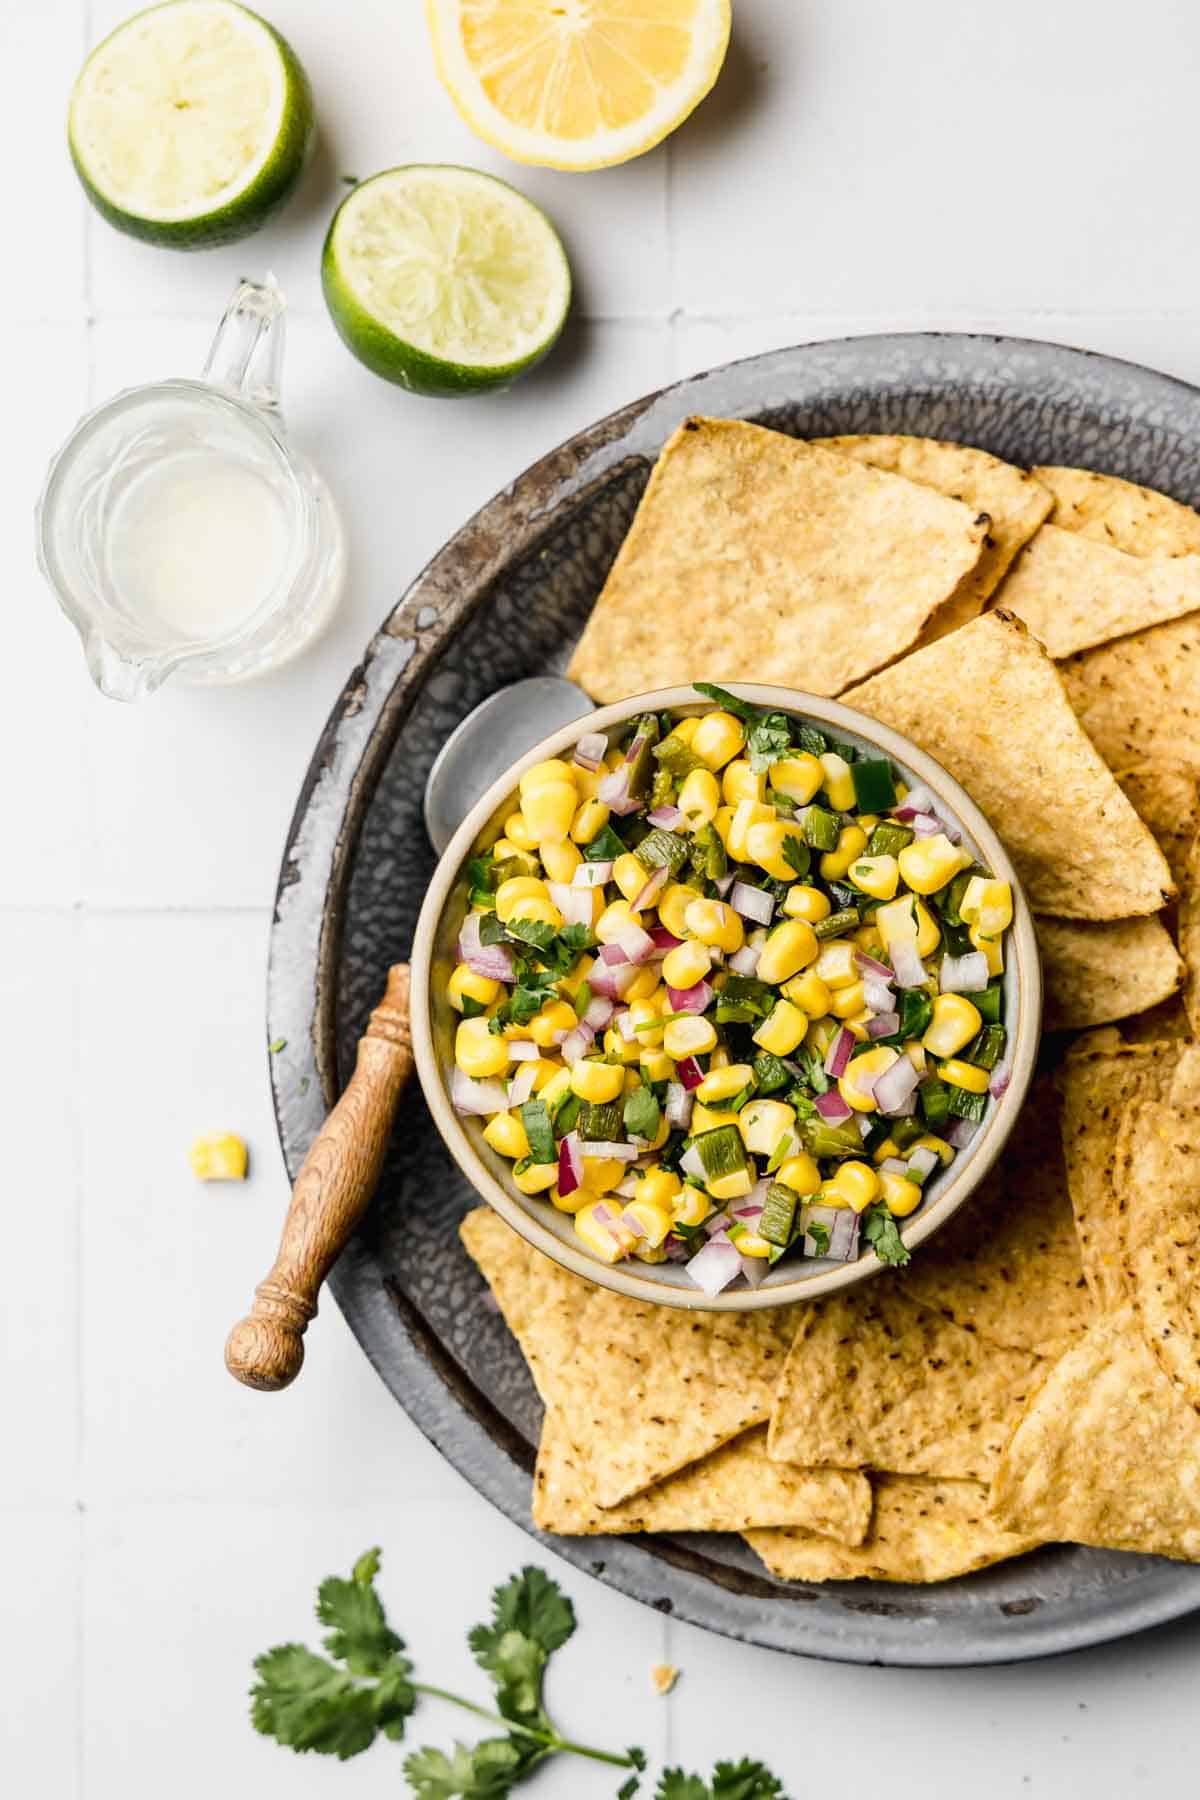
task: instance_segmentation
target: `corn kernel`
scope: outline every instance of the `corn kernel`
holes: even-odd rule
[[[633,980],[625,990],[625,999],[627,1003],[650,998],[658,987],[658,976],[659,972],[657,964],[648,964],[639,969]]]
[[[1013,917],[1013,904],[1011,887],[1008,882],[988,877],[974,876],[968,883],[959,906],[960,917],[966,925],[978,924],[984,933],[998,936],[1011,925]]]
[[[867,846],[867,834],[855,824],[843,828],[839,836],[837,848],[821,856],[819,866],[821,875],[827,881],[841,881],[847,873],[851,865]]]
[[[729,855],[734,861],[743,862],[751,860],[748,841],[749,829],[756,824],[774,822],[777,816],[772,806],[752,800],[743,800],[737,806],[729,823],[724,843]]]
[[[851,865],[849,872],[851,879],[860,890],[874,898],[884,901],[891,901],[896,894],[899,883],[899,866],[896,857],[889,855],[860,858]]]
[[[703,980],[711,970],[712,961],[708,948],[704,944],[694,940],[688,940],[668,952],[662,963],[662,979],[671,987],[681,990],[689,988]]]
[[[748,760],[738,758],[725,767],[721,782],[722,797],[727,806],[734,808],[743,800],[764,802],[766,797],[766,779],[764,773],[755,772]]]
[[[554,1075],[539,1091],[548,1108],[553,1108],[570,1091],[570,1068],[560,1064],[555,1066]]]
[[[813,964],[819,954],[819,944],[811,925],[800,919],[789,919],[780,925],[770,934],[758,960],[756,972],[758,978],[774,986],[788,980]]]
[[[688,934],[705,944],[717,947],[729,953],[736,952],[744,944],[744,928],[741,919],[731,906],[720,900],[696,898],[694,893],[685,910],[684,920]]]
[[[498,918],[505,923],[516,917],[523,916],[523,904],[531,900],[548,900],[548,890],[545,881],[533,876],[517,876],[502,882],[495,895],[495,907]]]
[[[738,1116],[735,1112],[716,1110],[697,1100],[693,1108],[691,1127],[691,1135],[695,1137],[727,1125],[738,1126]]]
[[[874,922],[885,944],[889,947],[911,945],[915,950],[918,930],[914,908],[915,902],[911,895],[905,894],[891,902],[881,906],[874,912]]]
[[[703,1054],[709,1051],[716,1045],[717,1035],[712,1022],[700,1015],[689,1015],[671,1021],[665,1026],[663,1038],[664,1048],[673,1059]]]
[[[862,1010],[865,1004],[865,992],[862,980],[835,991],[828,1010],[836,1017],[844,1021],[853,1017]]]
[[[773,1008],[771,1013],[753,1035],[753,1041],[769,1052],[778,1056],[787,1056],[802,1042],[809,1025],[808,1016],[787,999],[780,999]]]
[[[677,737],[690,747],[700,723],[701,715],[696,714],[679,719],[672,728],[672,735]]]
[[[540,1056],[532,1065],[534,1073],[533,1092],[540,1095],[544,1092],[563,1069],[563,1065]]]
[[[740,1093],[753,1079],[753,1069],[747,1064],[729,1064],[720,1068],[710,1071],[695,1090],[696,1098],[701,1102],[707,1104],[730,1098]]]
[[[667,1251],[664,1245],[654,1249],[643,1239],[634,1244],[633,1255],[640,1261],[650,1264],[659,1264],[668,1260]]]
[[[927,1057],[924,1047],[919,1040],[907,1040],[901,1046],[903,1053],[908,1059],[919,1076],[924,1076],[927,1071]]]
[[[549,759],[535,765],[522,776],[519,783],[519,790],[522,796],[531,791],[550,782],[559,782],[566,781],[574,784],[576,770],[575,765],[567,763],[559,759]]]
[[[614,1101],[623,1090],[624,1071],[621,1067],[590,1059],[580,1059],[571,1067],[570,1080],[571,1090],[581,1098],[594,1103],[602,1104]]]
[[[877,1078],[898,1060],[898,1054],[892,1046],[879,1046],[853,1058],[838,1081],[839,1094],[853,1110],[866,1113],[875,1110],[874,1097],[859,1083],[867,1083],[868,1078]]]
[[[490,1033],[488,1021],[483,1015],[463,1020],[457,1026],[455,1038],[455,1063],[462,1072],[475,1079],[486,1079],[499,1074],[507,1069],[510,1059],[509,1045],[503,1037]]]
[[[633,1041],[634,1047],[640,1055],[641,1050],[661,1047],[663,1040],[663,1030],[660,1011],[653,1001],[647,998],[630,1003],[629,1011],[635,1030]]]
[[[575,1216],[575,1231],[585,1246],[606,1263],[615,1264],[636,1241],[626,1226],[613,1229],[595,1218],[596,1201],[579,1208]],[[611,1217],[614,1208],[607,1206],[606,1213]]]
[[[831,805],[836,811],[851,812],[856,804],[856,793],[850,765],[837,752],[825,752],[818,758],[822,771],[823,785]]]
[[[772,1249],[771,1243],[749,1229],[741,1229],[736,1234],[734,1241],[740,1254],[747,1257],[758,1259],[764,1259],[770,1256]]]
[[[814,972],[827,987],[833,990],[843,989],[860,981],[861,973],[856,960],[854,946],[844,939],[834,939],[822,945],[814,965]]]
[[[901,875],[905,883],[913,892],[923,895],[935,893],[971,862],[971,853],[961,846],[954,845],[943,831],[928,837],[917,839],[899,851],[898,860]]]
[[[639,1197],[627,1203],[623,1210],[622,1219],[628,1224],[635,1221],[641,1228],[639,1243],[643,1242],[653,1249],[659,1248],[670,1233],[673,1221],[670,1211],[646,1199]]]
[[[841,1163],[826,1186],[837,1191],[853,1210],[860,1213],[878,1197],[881,1185],[880,1177],[876,1170],[866,1163],[858,1160],[850,1160]]]
[[[682,783],[677,802],[678,807],[684,814],[688,829],[696,833],[713,820],[720,805],[721,793],[717,778],[707,769],[699,769],[691,772]]]
[[[492,847],[492,854],[496,861],[517,861],[527,874],[534,875],[538,874],[537,852],[524,849],[512,840],[502,836],[496,840]]]
[[[889,1136],[879,1144],[873,1154],[873,1161],[877,1166],[890,1158],[900,1158],[901,1153],[899,1147],[893,1138]]]
[[[530,835],[538,845],[561,841],[568,837],[578,807],[578,796],[573,780],[550,780],[522,794],[522,809]]]
[[[880,961],[887,961],[887,949],[873,921],[869,921],[850,934],[850,940],[856,948]]]
[[[736,816],[736,807],[729,805],[723,805],[718,809],[713,821],[713,826],[722,844],[728,853],[730,842],[730,833],[733,821]]]
[[[786,917],[802,919],[812,925],[829,916],[832,909],[828,897],[818,888],[808,885],[793,885],[783,900],[782,910]]]
[[[197,1178],[204,1181],[245,1179],[247,1168],[247,1146],[240,1137],[231,1133],[204,1134],[194,1140],[188,1152],[189,1165]]]
[[[626,852],[615,859],[612,871],[612,878],[624,899],[630,903],[638,896],[645,884],[648,877],[646,870],[638,858],[631,853]]]
[[[990,1085],[990,1075],[988,1070],[958,1058],[951,1058],[939,1063],[938,1072],[942,1080],[973,1094],[986,1094]]]
[[[851,1015],[843,1020],[845,1026],[857,1042],[866,1042],[869,1036],[868,1026],[874,1015],[869,1008],[865,1007],[858,1012]]]
[[[954,994],[943,994],[934,998],[931,1023],[922,1037],[923,1047],[934,1056],[940,1058],[953,1056],[977,1036],[982,1026],[981,1015],[972,1002],[963,996]]]
[[[588,798],[579,805],[570,828],[570,839],[579,845],[589,844],[607,824],[610,816],[610,808],[598,798]]]
[[[537,847],[529,833],[527,822],[521,812],[517,810],[505,819],[503,829],[505,838],[520,850],[529,851]]]
[[[478,974],[466,964],[458,964],[447,982],[447,994],[451,1004],[458,1011],[463,1011],[463,999],[467,997],[486,1008],[499,996],[501,985],[498,981]]]
[[[584,1156],[583,1161],[582,1186],[593,1194],[601,1194],[609,1192],[624,1180],[628,1174],[628,1163],[616,1158],[600,1158]]]
[[[944,1166],[948,1166],[954,1160],[955,1150],[947,1141],[933,1134],[925,1134],[909,1147],[907,1154],[910,1158],[913,1151],[918,1148],[924,1148],[933,1151],[939,1158]]]
[[[799,1153],[784,1160],[777,1173],[775,1179],[802,1195],[808,1195],[817,1191],[821,1184],[820,1170],[814,1158],[807,1153]]]
[[[750,1192],[755,1181],[751,1169],[747,1168],[723,1176],[710,1178],[707,1183],[708,1192],[715,1200],[726,1201],[743,1197]]]
[[[625,931],[633,925],[640,925],[640,915],[634,912],[626,898],[613,901],[607,906],[594,926],[595,935],[601,944],[611,944]]]
[[[582,857],[578,847],[567,838],[559,842],[545,843],[540,847],[541,860],[547,879],[569,886],[576,870],[580,865]],[[603,890],[594,890],[597,894]]]
[[[660,893],[658,904],[658,915],[660,923],[675,936],[682,939],[687,933],[685,914],[687,907],[697,899],[697,889],[680,883],[669,883]]]
[[[603,763],[595,770],[588,770],[576,764],[573,770],[578,797],[581,801],[597,797],[600,784],[611,770]]]
[[[645,1079],[650,1082],[669,1081],[675,1079],[675,1063],[662,1048],[647,1047],[643,1046],[640,1052],[639,1063]]]
[[[832,991],[811,967],[800,975],[794,977],[785,983],[782,988],[784,995],[812,1019],[821,1017],[829,1012],[832,999]]]
[[[916,933],[915,946],[919,956],[924,957],[931,955],[935,951],[941,940],[941,931],[933,915],[920,899],[914,899],[913,903],[916,923]]]
[[[983,953],[986,958],[989,977],[1003,973],[1004,963],[1003,945],[999,936],[985,932],[979,924],[972,924],[968,930],[969,939],[974,949]]]
[[[585,954],[576,963],[567,976],[560,979],[560,990],[574,999],[584,982],[587,981],[597,959]]]
[[[880,816],[875,814],[860,813],[855,815],[855,822],[865,831],[870,834],[880,822]]]
[[[781,1137],[793,1129],[796,1117],[795,1109],[786,1103],[770,1099],[756,1099],[746,1104],[737,1116],[739,1129],[746,1147],[752,1154],[770,1157]]]
[[[552,1047],[555,1041],[555,1033],[568,1032],[574,1029],[577,1022],[574,1007],[564,1000],[553,1000],[542,1007],[533,1017],[525,1028],[535,1044],[544,1049]]]
[[[519,1191],[527,1195],[534,1195],[545,1192],[555,1186],[557,1175],[557,1163],[546,1164],[534,1163],[518,1174],[514,1169],[511,1177]]]
[[[922,1190],[920,1186],[906,1178],[890,1172],[881,1172],[879,1179],[882,1199],[894,1217],[906,1217],[921,1204]]]
[[[513,916],[515,920],[527,920],[531,922],[545,924],[556,930],[560,928],[563,922],[562,915],[552,901],[548,898],[531,897],[519,903]]]
[[[568,1214],[577,1214],[585,1205],[593,1203],[592,1198],[588,1190],[578,1185],[569,1195],[563,1196],[556,1185],[548,1191],[548,1200],[559,1210]]]
[[[635,1198],[639,1201],[672,1211],[678,1200],[682,1190],[682,1183],[678,1175],[659,1166],[645,1171],[637,1181]]]
[[[771,763],[769,774],[771,788],[801,804],[808,804],[817,794],[825,777],[825,773],[816,757],[805,751]]]
[[[812,1018],[805,1035],[805,1049],[823,1059],[840,1028],[837,1020],[830,1016]]]
[[[623,1088],[626,1094],[635,1091],[641,1084],[641,1078],[637,1069],[627,1067],[624,1072]]]
[[[611,1027],[603,1034],[602,1045],[605,1055],[623,1065],[632,1065],[638,1063],[640,1056],[640,1048],[636,1039],[626,1040],[615,1027]],[[629,1068],[628,1073],[636,1081],[633,1070]]]
[[[745,741],[745,729],[741,722],[730,713],[718,709],[701,717],[691,738],[690,749],[712,771],[718,770],[735,757],[742,748]]]
[[[752,823],[745,834],[748,858],[776,880],[789,880],[795,872],[784,851],[787,840],[798,837],[794,826],[790,821],[772,820]]]
[[[514,1161],[529,1155],[529,1145],[524,1125],[520,1118],[510,1112],[500,1112],[491,1117],[481,1133],[485,1141],[500,1154],[510,1158]]]
[[[691,1184],[685,1184],[676,1199],[673,1208],[674,1221],[685,1226],[692,1227],[697,1226],[710,1216],[713,1209],[709,1196],[701,1189]]]

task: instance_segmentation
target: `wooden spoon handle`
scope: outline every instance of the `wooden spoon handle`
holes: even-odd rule
[[[319,1289],[358,1222],[375,1187],[399,1096],[414,1069],[409,1017],[410,973],[407,963],[391,967],[384,997],[372,1013],[358,1048],[354,1073],[310,1149],[295,1184],[275,1264],[257,1288],[251,1312],[232,1329],[225,1347],[225,1364],[236,1380],[266,1392],[284,1388],[297,1376],[304,1358],[303,1332],[316,1312]]]

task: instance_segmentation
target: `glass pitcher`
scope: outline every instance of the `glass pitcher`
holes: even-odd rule
[[[104,694],[129,701],[151,692],[169,678],[198,685],[247,680],[298,655],[328,623],[340,595],[344,565],[343,538],[333,501],[315,469],[287,443],[278,404],[286,304],[271,278],[264,284],[240,282],[223,317],[199,380],[174,379],[125,390],[84,418],[52,462],[37,510],[38,564],[82,640],[90,673]]]

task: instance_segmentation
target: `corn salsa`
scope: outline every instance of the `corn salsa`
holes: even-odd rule
[[[867,1244],[889,1263],[909,1260],[897,1224],[920,1207],[926,1183],[956,1157],[1007,1084],[1003,943],[1014,913],[1011,888],[977,863],[924,788],[907,789],[889,760],[832,738],[797,715],[756,709],[719,687],[696,683],[712,708],[696,715],[642,715],[613,742],[599,732],[582,735],[572,754],[528,769],[496,843],[468,865],[469,897],[447,995],[458,1012],[451,1097],[459,1112],[485,1117],[484,1141],[511,1163],[514,1186],[572,1216],[579,1240],[603,1262],[677,1260],[710,1297],[740,1277],[755,1286],[782,1255],[849,1261]]]

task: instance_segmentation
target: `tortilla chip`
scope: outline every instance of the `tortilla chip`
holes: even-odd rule
[[[780,1579],[815,1582],[864,1578],[908,1582],[935,1582],[959,1576],[1036,1548],[1039,1539],[1002,1530],[987,1514],[987,1487],[975,1481],[923,1480],[884,1475],[874,1479],[875,1509],[871,1535],[860,1548],[850,1548],[802,1529],[748,1531],[744,1536],[772,1574]]]
[[[1200,608],[1200,555],[1149,558],[1133,555],[1050,524],[1043,527],[1018,557],[1000,592],[999,603],[1024,620],[1055,660],[1146,628],[1181,617]]]
[[[1067,467],[1041,466],[1033,469],[1032,475],[1054,495],[1056,504],[1052,517],[1054,525],[1138,556],[1175,556],[1200,552],[1200,516],[1189,506],[1160,493],[1113,476]]]
[[[1059,1101],[1052,1084],[1043,1078],[1034,1086],[1005,1149],[978,1189],[898,1277],[905,1297],[948,1318],[960,1328],[990,1342],[1036,1356],[1056,1356],[1088,1327],[1091,1313],[1068,1194],[1059,1131]]]
[[[996,1523],[1012,1531],[1036,1534],[1044,1539],[1155,1553],[1190,1560],[1200,1559],[1200,1418],[1173,1389],[1126,1311],[1102,1319],[1054,1365],[1011,1438],[992,1485],[991,1512]]]
[[[932,439],[898,435],[865,435],[810,439],[811,443],[932,488],[966,504],[974,515],[987,514],[990,521],[983,550],[976,567],[963,578],[955,594],[930,621],[924,634],[933,639],[977,616],[1006,573],[1012,561],[1053,509],[1054,496],[1029,473],[976,448]]]
[[[571,1275],[528,1246],[489,1208],[469,1213],[460,1229],[464,1244],[481,1269],[521,1347],[544,1403],[559,1415],[598,1505],[609,1508],[707,1455],[769,1417],[775,1386],[795,1327],[798,1308],[776,1308],[744,1313],[689,1312],[632,1301]]]
[[[1200,830],[1200,767],[1174,758],[1156,757],[1115,770],[1118,783],[1156,839],[1163,851],[1177,886],[1182,890],[1193,841]]]
[[[1195,615],[1154,627],[1068,659],[1059,666],[1068,696],[1082,726],[1106,761],[1115,768],[1158,756],[1200,764],[1200,616]]]
[[[997,609],[844,694],[844,700],[912,737],[962,783],[1007,843],[1034,909],[1071,918],[1114,919],[1155,912],[1174,891],[1163,855],[1072,714],[1057,669],[1021,622]]]
[[[1097,1308],[1108,1313],[1125,1305],[1130,1293],[1123,1270],[1117,1188],[1114,1175],[1118,1135],[1126,1108],[1135,1100],[1165,1092],[1179,1053],[1172,1045],[1128,1045],[1115,1032],[1097,1032],[1077,1041],[1059,1074],[1062,1101],[1062,1139],[1069,1192],[1086,1281]]]
[[[1124,1268],[1142,1333],[1172,1385],[1193,1408],[1200,1412],[1200,1085],[1193,1084],[1190,1105],[1182,1106],[1154,1100],[1143,1101],[1127,1111],[1118,1141],[1115,1180],[1119,1198]],[[1183,1070],[1176,1069],[1176,1088]]]
[[[1155,917],[1099,922],[1057,919],[1042,915],[1035,919],[1045,987],[1044,1029],[1087,1028],[1138,1013],[1165,1000],[1178,989],[1183,977],[1183,964],[1163,924]]]
[[[933,1312],[913,1304],[888,1282],[872,1281],[854,1294],[816,1302],[803,1312],[779,1385],[768,1441],[770,1457],[807,1466],[865,1467],[890,1473],[988,1479],[1037,1377],[1038,1358],[985,1342]]]
[[[699,418],[687,421],[667,443],[567,672],[600,702],[697,679],[747,679],[834,694],[902,653],[981,556],[987,521],[934,490],[864,466],[776,432],[742,422]]]
[[[1182,881],[1178,923],[1178,940],[1185,967],[1183,1003],[1192,1034],[1200,1038],[1200,834],[1191,846]]]
[[[565,1536],[641,1532],[741,1531],[752,1527],[796,1525],[848,1545],[861,1544],[868,1530],[872,1508],[871,1485],[862,1473],[829,1469],[802,1469],[767,1458],[765,1426],[755,1429],[657,1485],[606,1511],[595,1503],[585,1472],[572,1451],[569,1433],[553,1411],[546,1416],[534,1479],[533,1521],[541,1530]]]
[[[1165,1042],[1177,1042],[1191,1038],[1191,1029],[1183,1006],[1182,997],[1178,994],[1145,1013],[1135,1015],[1122,1021],[1120,1036],[1129,1044],[1154,1046]]]

